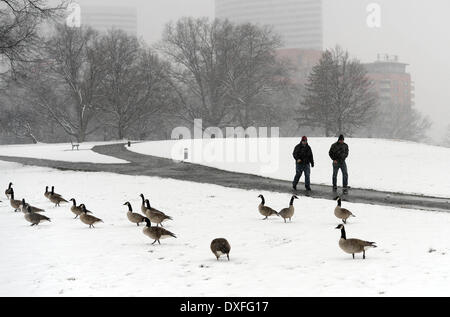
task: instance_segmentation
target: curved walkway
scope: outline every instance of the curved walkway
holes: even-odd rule
[[[0,160],[20,163],[22,164],[54,168],[62,170],[69,170],[93,172],[109,172],[130,175],[152,176],[212,184],[228,187],[250,190],[272,191],[286,193],[292,193],[291,182],[246,174],[225,171],[213,168],[190,163],[178,162],[168,159],[145,155],[133,152],[127,150],[123,143],[109,145],[95,146],[92,150],[101,154],[115,157],[131,163],[125,164],[109,164],[87,163],[67,162],[46,160],[30,158],[0,156]],[[404,194],[352,188],[343,199],[352,202],[391,206],[405,208],[450,212],[450,198],[443,198]],[[312,185],[313,191],[307,195],[315,198],[333,199],[337,196],[332,190],[331,186],[321,185]],[[295,193],[301,195],[306,195],[304,191],[300,190]]]

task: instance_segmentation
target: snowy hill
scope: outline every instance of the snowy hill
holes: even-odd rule
[[[50,144],[44,143],[16,145],[0,145],[0,156],[9,156],[33,158],[42,159],[62,161],[75,162],[100,163],[115,164],[127,163],[126,161],[96,153],[90,150],[95,146],[114,143],[118,143],[118,141],[111,142],[86,142],[79,145],[79,150],[71,150],[71,143]]]
[[[361,139],[347,138],[346,142],[349,146],[350,154],[347,162],[349,173],[349,185],[353,187],[445,197],[450,197],[450,149],[411,142],[374,139]],[[209,166],[225,170],[246,173],[284,180],[292,180],[295,173],[295,163],[292,157],[293,148],[300,142],[300,138],[281,138],[279,139],[252,139],[225,139],[168,141],[146,142],[134,145],[129,149],[138,153],[182,160],[186,148],[189,156],[186,161]],[[331,184],[332,164],[328,154],[331,144],[337,141],[336,138],[310,138],[309,143],[314,153],[315,167],[312,171],[311,180],[312,184]],[[338,175],[338,184],[342,185],[342,177]]]
[[[61,171],[0,162],[4,187],[13,180],[17,198],[25,198],[34,205],[45,208],[52,221],[32,228],[25,220],[21,212],[14,213],[2,194],[0,206],[0,296],[268,296],[385,296],[450,295],[450,276],[448,268],[450,264],[450,214],[391,208],[342,202],[358,216],[351,219],[346,227],[348,236],[377,242],[379,248],[368,251],[366,261],[359,254],[355,260],[338,248],[340,232],[334,229],[339,222],[332,213],[336,202],[302,197],[294,203],[296,210],[292,223],[285,224],[279,217],[264,221],[257,210],[259,193],[265,195],[267,204],[278,210],[287,206],[290,198],[288,194],[240,190],[211,185],[148,177],[125,176],[116,174]],[[172,216],[174,220],[164,226],[179,238],[163,240],[161,245],[151,245],[152,241],[142,233],[142,228],[127,221],[125,201],[130,201],[135,210],[139,211],[141,191],[149,198],[153,206]],[[67,204],[56,209],[43,195],[45,185],[55,185],[58,192],[68,199],[75,198],[105,222],[92,229],[74,218]],[[209,247],[210,242],[217,237],[226,237],[231,245],[230,262],[223,258],[217,262]]]

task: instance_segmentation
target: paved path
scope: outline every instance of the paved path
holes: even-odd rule
[[[287,193],[292,193],[291,182],[238,173],[230,172],[208,167],[184,162],[178,163],[168,159],[145,155],[129,151],[121,144],[96,146],[92,150],[98,153],[115,157],[131,163],[125,164],[108,164],[65,162],[28,158],[0,156],[0,160],[20,163],[30,165],[48,167],[64,170],[69,170],[95,172],[108,172],[129,175],[153,176],[204,183],[214,184],[222,186],[249,190],[268,191]],[[450,198],[442,198],[394,193],[352,188],[343,200],[359,203],[393,206],[397,207],[450,212]],[[308,195],[315,198],[334,199],[336,195],[330,186],[322,185],[312,185],[313,191]],[[306,194],[302,189],[296,192],[301,196]],[[299,184],[299,188],[304,184]]]

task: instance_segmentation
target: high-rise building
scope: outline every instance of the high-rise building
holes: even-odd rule
[[[395,106],[401,106],[410,107],[414,106],[414,84],[411,79],[411,75],[406,70],[408,64],[400,62],[398,56],[391,56],[387,54],[379,54],[376,62],[364,64],[364,65],[368,73],[368,77],[372,80],[374,87],[378,94],[382,106],[392,107]]]
[[[83,5],[81,8],[81,25],[88,25],[101,32],[107,31],[109,29],[113,28],[120,29],[131,35],[137,35],[137,11],[136,7],[120,7],[106,6],[100,7]]]
[[[275,31],[281,36],[283,43],[283,48],[288,49],[295,49],[322,50],[322,0],[215,0],[215,12],[217,18],[226,18],[233,22],[240,23],[244,23],[248,22],[263,25],[269,25],[273,26]]]
[[[317,64],[322,54],[323,37],[322,16],[322,0],[215,0],[215,10],[217,18],[227,19],[235,23],[253,23],[261,26],[266,25],[272,26],[275,32],[281,36],[282,42],[282,46],[277,52],[278,57],[289,60],[296,69],[292,79],[297,83],[304,84],[313,66]]]

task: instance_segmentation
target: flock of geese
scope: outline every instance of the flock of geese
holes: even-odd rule
[[[176,238],[175,234],[165,229],[162,223],[174,219],[160,210],[153,208],[143,194],[139,194],[142,200],[141,207],[142,214],[134,212],[130,202],[125,202],[123,205],[128,207],[127,213],[127,217],[130,222],[137,225],[146,223],[142,233],[154,240],[152,245],[157,242],[161,244],[160,240],[168,238]],[[95,228],[94,225],[103,222],[103,220],[92,215],[92,212],[88,210],[84,204],[77,205],[75,198],[67,200],[54,191],[54,185],[49,192],[49,186],[46,186],[44,196],[58,207],[62,203],[67,203],[72,202],[71,211],[75,216],[74,219],[78,218],[90,228]],[[49,218],[41,214],[44,210],[31,205],[24,199],[20,200],[16,200],[14,190],[10,182],[8,188],[4,191],[10,202],[11,206],[15,212],[20,211],[24,213],[25,220],[31,223],[31,226],[35,226],[44,221],[52,222]],[[345,252],[352,255],[354,260],[356,253],[363,253],[363,259],[365,259],[365,253],[368,249],[377,247],[375,242],[370,242],[358,239],[347,239],[344,224],[339,224],[335,229],[341,230],[341,237],[339,241],[339,247]],[[268,217],[277,216],[283,218],[284,223],[291,222],[294,215],[294,200],[299,199],[294,194],[291,198],[288,207],[282,209],[278,212],[265,204],[265,199],[263,195],[259,195],[261,202],[258,206],[259,213],[264,216],[263,220],[267,220]],[[225,255],[230,260],[229,255],[231,247],[228,241],[222,237],[211,241],[210,249],[217,259]],[[340,196],[336,197],[337,205],[334,210],[334,215],[345,224],[350,217],[356,217],[353,213],[341,206],[342,200]]]
[[[365,259],[365,253],[368,249],[377,247],[375,242],[371,242],[358,239],[347,239],[344,224],[339,224],[335,229],[341,230],[341,237],[339,241],[339,247],[345,252],[352,255],[354,260],[356,253],[363,253],[363,259]],[[267,220],[270,216],[277,216],[283,218],[285,223],[293,217],[295,209],[293,204],[295,199],[299,199],[294,194],[290,200],[289,207],[283,209],[278,212],[265,204],[265,199],[263,195],[259,195],[258,198],[261,198],[261,202],[258,207],[260,214],[264,216],[263,220]],[[350,211],[342,207],[342,200],[340,196],[337,196],[335,200],[337,200],[337,205],[334,210],[334,215],[346,225],[349,217],[357,217]]]

